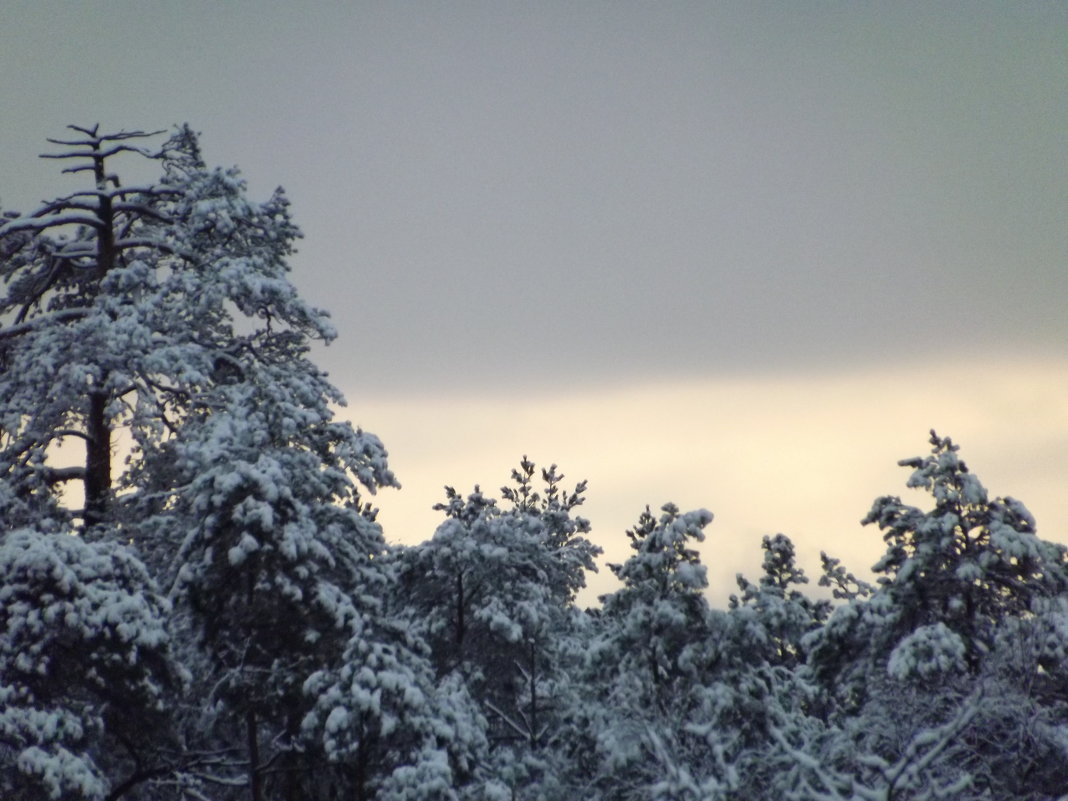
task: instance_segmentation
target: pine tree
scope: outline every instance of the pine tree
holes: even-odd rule
[[[400,554],[403,590],[412,616],[424,626],[439,677],[458,673],[482,708],[501,779],[511,787],[552,779],[546,768],[546,750],[558,734],[557,725],[568,681],[564,648],[575,611],[572,603],[599,551],[586,537],[590,523],[572,512],[582,504],[585,481],[566,493],[555,465],[540,471],[544,489],[536,489],[537,467],[525,457],[512,473],[513,484],[502,488],[503,506],[477,488],[466,498],[448,487],[446,501],[437,507],[448,516],[429,541]]]
[[[683,513],[668,503],[657,517],[647,507],[635,527],[627,532],[633,553],[625,563],[609,565],[624,586],[602,599],[603,606],[595,620],[598,632],[590,646],[585,673],[585,703],[573,711],[578,751],[586,752],[582,772],[594,797],[607,799],[655,797],[686,799],[713,797],[727,777],[702,733],[690,730],[705,701],[705,688],[717,657],[715,641],[725,620],[711,612],[704,594],[707,585],[706,570],[694,545],[704,539],[703,531],[713,518],[706,509]]]
[[[924,511],[891,496],[879,498],[864,521],[880,527],[888,549],[873,569],[880,575],[876,588],[859,587],[837,564],[829,564],[829,581],[839,587],[846,603],[836,609],[824,627],[806,637],[810,669],[825,690],[827,729],[808,742],[808,774],[786,795],[798,798],[846,797],[842,788],[855,787],[854,795],[875,798],[1054,798],[1053,786],[1063,786],[1064,740],[1066,709],[1062,695],[1047,695],[1045,675],[1063,671],[1063,659],[1044,655],[1063,652],[1060,603],[1068,584],[1064,547],[1038,538],[1034,519],[1020,502],[1010,498],[992,500],[958,455],[958,446],[931,431],[931,454],[899,462],[913,471],[907,483],[932,495],[934,508]],[[1042,628],[1053,635],[1041,647],[1035,637]],[[1047,754],[1037,763],[1025,754]]]
[[[703,592],[707,586],[707,571],[692,543],[704,540],[703,529],[712,521],[712,514],[703,509],[683,514],[673,505],[667,504],[658,518],[647,508],[634,528],[626,532],[634,553],[625,563],[610,565],[610,569],[624,584],[618,591],[602,599],[604,618],[615,622],[613,637],[619,641],[617,648],[626,655],[622,668],[632,671],[645,688],[642,693],[645,702],[661,709],[680,699],[678,683],[690,680],[701,661],[693,659],[693,650],[701,647],[702,634],[707,630],[709,608]]]
[[[335,337],[325,313],[303,302],[287,276],[297,230],[281,189],[264,203],[250,202],[238,171],[206,168],[194,132],[180,127],[158,150],[143,146],[153,133],[103,134],[95,127],[73,127],[74,138],[54,141],[70,173],[91,175],[92,186],[51,202],[25,216],[6,214],[0,230],[1,274],[9,289],[0,303],[0,362],[0,515],[7,540],[25,527],[51,536],[50,547],[75,528],[84,544],[117,549],[164,586],[174,610],[155,609],[181,641],[183,662],[196,668],[187,705],[213,711],[217,729],[194,717],[198,729],[184,732],[186,755],[175,758],[169,787],[230,787],[242,771],[252,801],[266,797],[265,763],[297,758],[303,716],[315,705],[302,686],[311,673],[339,660],[364,610],[388,579],[374,561],[385,549],[382,533],[359,493],[396,484],[379,439],[333,419],[332,405],[344,400],[306,356],[311,342]],[[143,157],[163,170],[154,183],[125,187],[112,167],[122,155]],[[83,442],[83,463],[70,467],[56,462],[56,444]],[[242,730],[244,758],[235,761],[223,740]],[[116,447],[127,453],[121,472],[112,461]],[[288,777],[277,792],[298,792]],[[96,587],[92,576],[83,577],[88,594]],[[283,776],[301,775],[288,762]],[[68,508],[81,495],[84,508]]]
[[[168,746],[166,709],[183,680],[172,657],[166,623],[170,608],[141,564],[125,547],[111,543],[87,543],[75,536],[24,528],[6,532],[0,541],[0,796],[17,801],[47,797],[98,801],[111,798],[159,774],[158,751]]]
[[[820,676],[862,700],[867,673],[884,670],[889,662],[900,676],[916,672],[930,676],[960,669],[978,673],[983,656],[993,644],[999,622],[1009,616],[1028,615],[1036,601],[1056,597],[1068,589],[1068,564],[1065,547],[1038,538],[1034,519],[1023,504],[1013,498],[989,499],[987,491],[959,457],[957,445],[931,431],[931,455],[903,460],[899,464],[914,469],[907,486],[925,490],[934,498],[934,508],[926,512],[891,495],[877,499],[862,523],[879,525],[888,550],[872,569],[881,575],[877,589],[868,597],[859,597],[837,610],[814,645],[813,664]]]
[[[315,700],[305,696],[304,684],[315,671],[340,662],[350,636],[361,628],[367,608],[374,608],[389,579],[375,561],[386,551],[382,534],[370,511],[360,505],[351,476],[363,463],[352,429],[333,423],[324,401],[318,409],[295,391],[284,373],[272,371],[258,380],[239,382],[212,393],[217,404],[200,419],[190,419],[168,445],[173,479],[179,480],[160,513],[145,520],[165,543],[174,543],[171,592],[186,614],[190,634],[211,670],[210,694],[202,700],[207,705],[222,703],[218,734],[227,738],[238,728],[247,750],[247,774],[253,798],[259,798],[263,764],[284,764],[286,787],[296,787],[300,781],[302,722]]]
[[[934,508],[926,512],[902,503],[898,497],[879,498],[863,522],[876,524],[883,531],[888,551],[873,569],[887,578],[882,582],[898,613],[901,631],[914,631],[923,626],[944,624],[963,640],[967,661],[974,668],[991,639],[996,622],[1008,615],[1028,614],[1035,597],[1055,597],[1068,589],[1067,549],[1037,538],[1034,518],[1022,503],[1012,498],[989,500],[987,491],[958,455],[959,446],[931,431],[931,456],[902,460],[900,464],[914,469],[907,486],[922,489],[934,496]]]
[[[730,607],[735,613],[735,624],[744,627],[744,636],[751,649],[759,649],[758,653],[750,652],[750,659],[775,666],[780,665],[793,669],[805,661],[804,639],[809,633],[818,629],[829,615],[831,606],[827,601],[813,601],[796,588],[807,583],[809,579],[796,564],[794,544],[783,533],[771,537],[764,537],[762,543],[764,554],[764,574],[756,585],[738,574],[737,580],[742,596],[731,596]]]

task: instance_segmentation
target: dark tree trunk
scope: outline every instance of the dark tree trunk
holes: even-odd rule
[[[108,501],[111,485],[111,434],[106,415],[108,396],[102,391],[90,392],[87,429],[84,524],[87,530],[106,520]]]
[[[537,676],[536,651],[535,638],[531,638],[529,645],[530,672],[529,687],[530,719],[529,736],[531,748],[537,748],[538,716]]]
[[[98,387],[90,391],[87,430],[88,439],[86,464],[84,525],[87,531],[96,525],[105,521],[111,484],[111,434],[106,415],[106,408],[109,400],[105,391]],[[112,268],[115,259],[114,210],[111,198],[102,193],[98,199],[97,216],[101,224],[97,232],[96,253],[96,269],[99,281]],[[91,148],[98,153],[93,156],[93,169],[97,187],[102,192],[106,189],[107,180],[104,156],[100,155],[100,143],[94,143]],[[107,376],[101,376],[101,385],[105,382]]]
[[[455,645],[457,657],[457,664],[461,663],[463,658],[463,646],[466,633],[465,610],[466,599],[464,593],[463,574],[459,573],[456,578],[456,614]]]
[[[351,775],[353,782],[353,801],[371,801],[372,796],[367,787],[367,774],[369,757],[367,740],[361,737],[357,750],[355,764],[352,769]]]
[[[262,794],[260,782],[260,760],[255,711],[250,708],[246,713],[246,718],[248,757],[248,779],[250,795],[250,801],[262,801]]]

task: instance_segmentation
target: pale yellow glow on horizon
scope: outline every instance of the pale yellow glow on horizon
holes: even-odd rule
[[[626,533],[647,503],[655,509],[670,500],[685,510],[704,506],[716,514],[702,549],[714,601],[721,604],[736,588],[734,574],[758,575],[761,536],[783,531],[794,540],[803,566],[815,579],[820,549],[842,558],[850,569],[863,575],[883,551],[879,531],[858,524],[878,495],[899,495],[926,509],[927,498],[904,488],[908,473],[896,460],[928,452],[927,433],[932,428],[960,443],[962,456],[993,496],[1011,495],[1023,501],[1036,516],[1041,537],[1068,542],[1068,363],[1006,362],[935,364],[824,375],[678,380],[526,395],[514,393],[380,398],[352,393],[344,415],[383,438],[403,489],[379,493],[375,500],[388,541],[412,544],[429,538],[442,517],[430,507],[442,499],[446,483],[466,494],[476,483],[495,495],[524,453],[541,466],[557,463],[571,484],[585,478],[590,484],[582,514],[592,521],[592,539],[606,551],[582,601],[589,604],[615,584],[605,564],[627,558]]]

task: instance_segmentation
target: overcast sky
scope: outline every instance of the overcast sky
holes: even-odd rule
[[[647,503],[707,507],[717,514],[705,552],[716,582],[759,562],[759,536],[782,531],[794,537],[810,566],[820,547],[855,557],[861,570],[879,553],[879,535],[856,524],[877,494],[901,494],[907,473],[893,462],[925,451],[930,426],[961,441],[965,458],[994,493],[1017,495],[1035,511],[1044,537],[1068,538],[1068,3],[597,2],[74,2],[6,0],[0,7],[0,206],[24,211],[70,185],[36,155],[69,123],[152,129],[187,121],[200,131],[208,162],[242,167],[255,197],[283,184],[306,236],[294,261],[294,280],[309,299],[332,310],[341,338],[318,357],[347,395],[353,420],[383,437],[405,489],[380,499],[387,537],[412,542],[431,535],[442,485],[498,487],[521,455],[559,463],[571,479],[587,478],[595,537],[617,560],[625,556],[623,531]]]

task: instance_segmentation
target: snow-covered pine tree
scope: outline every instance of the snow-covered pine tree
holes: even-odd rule
[[[32,801],[43,798],[95,801],[118,799],[144,782],[166,774],[172,768],[160,755],[174,746],[167,736],[167,705],[183,679],[172,661],[165,624],[170,605],[159,595],[141,563],[126,548],[114,543],[86,543],[76,536],[26,527],[0,533],[0,796],[11,801]]]
[[[503,789],[485,769],[486,721],[458,673],[437,678],[418,627],[403,618],[392,618],[378,606],[357,618],[341,660],[311,675],[303,686],[315,703],[301,724],[306,752],[322,758],[301,798],[387,798],[402,801],[479,801],[494,797],[493,788]]]
[[[610,638],[618,641],[615,649],[623,654],[622,670],[631,672],[642,688],[640,703],[662,709],[680,699],[677,684],[691,680],[702,665],[694,650],[703,648],[702,635],[707,629],[709,607],[703,591],[707,588],[707,572],[693,544],[704,540],[703,530],[712,520],[712,514],[704,509],[682,514],[673,504],[666,504],[658,518],[647,507],[634,528],[626,532],[634,552],[624,564],[610,564],[610,569],[624,584],[618,591],[603,598],[603,617],[612,624]]]
[[[94,128],[71,127],[79,138],[49,141],[65,150],[45,157],[74,160],[63,172],[92,174],[92,186],[47,203],[29,215],[8,214],[0,229],[1,274],[8,288],[0,306],[5,327],[0,333],[4,379],[0,387],[1,470],[17,503],[4,511],[6,520],[54,516],[57,487],[67,482],[80,482],[85,509],[80,515],[87,528],[102,522],[111,493],[114,420],[121,414],[120,398],[138,395],[126,386],[127,338],[121,336],[126,309],[115,309],[109,298],[111,284],[134,263],[140,265],[148,253],[154,258],[172,251],[164,236],[145,235],[162,223],[156,208],[170,190],[160,185],[123,187],[110,168],[112,159],[127,152],[160,158],[136,143],[152,135],[141,132],[101,134]],[[51,447],[73,438],[84,444],[85,454],[81,467],[57,468],[48,457]]]
[[[877,499],[864,522],[879,525],[888,549],[873,569],[881,574],[877,587],[854,593],[846,573],[832,563],[830,580],[844,590],[845,603],[835,610],[824,627],[808,636],[809,668],[826,691],[828,730],[809,742],[809,777],[787,795],[798,798],[833,798],[849,781],[861,797],[1052,799],[1065,774],[1055,767],[1068,761],[1064,741],[1066,707],[1062,695],[1047,693],[1046,675],[1064,673],[1063,655],[1047,659],[1046,654],[1064,654],[1063,603],[1068,583],[1065,547],[1038,538],[1033,517],[1018,500],[993,499],[960,458],[955,444],[931,431],[931,455],[900,461],[913,470],[907,486],[928,491],[935,501],[932,510],[922,510],[889,496]],[[1046,753],[1049,758],[1035,763],[1032,753]]]
[[[809,582],[803,571],[796,564],[795,549],[791,540],[781,533],[773,537],[765,536],[762,541],[764,572],[756,585],[739,574],[736,579],[742,596],[731,596],[730,603],[736,625],[743,629],[742,639],[746,640],[749,660],[793,669],[805,661],[803,640],[807,634],[819,628],[829,615],[832,606],[825,600],[812,600],[796,588]]]
[[[29,215],[5,214],[0,225],[0,275],[8,288],[0,302],[0,559],[3,569],[0,682],[5,700],[0,766],[6,796],[24,797],[117,798],[167,771],[157,748],[165,738],[164,692],[175,684],[165,623],[169,607],[140,561],[120,542],[88,542],[71,536],[75,519],[98,535],[104,531],[111,492],[112,419],[118,395],[108,369],[116,362],[110,328],[120,335],[123,326],[99,299],[106,276],[138,247],[139,225],[158,218],[151,206],[170,192],[166,188],[123,187],[107,167],[109,159],[124,152],[147,154],[135,143],[146,135],[137,132],[99,136],[96,129],[76,128],[79,139],[54,142],[67,150],[55,156],[75,160],[66,172],[92,174],[92,188],[57,199]],[[55,463],[55,446],[66,439],[84,443],[85,457],[78,467]],[[61,488],[67,482],[80,483],[85,510],[72,514],[63,503]]]
[[[805,637],[819,629],[831,610],[829,601],[811,599],[799,589],[809,581],[796,562],[794,545],[786,535],[779,534],[762,538],[763,573],[756,584],[739,574],[736,579],[742,595],[731,597],[727,614],[712,613],[717,622],[715,662],[700,693],[700,709],[693,714],[690,729],[703,735],[711,752],[723,761],[723,772],[733,776],[733,793],[752,800],[779,798],[775,777],[784,767],[775,757],[778,749],[774,731],[784,725],[795,731],[821,730],[823,721],[813,719],[816,689],[805,674]]]
[[[97,128],[73,128],[78,138],[52,141],[66,150],[49,156],[74,162],[65,172],[91,174],[94,185],[48,203],[29,215],[8,215],[0,229],[4,258],[0,272],[9,290],[0,303],[5,328],[0,331],[0,348],[7,369],[0,390],[0,423],[3,433],[0,467],[21,503],[57,497],[59,484],[76,481],[84,489],[85,511],[74,515],[89,529],[98,524],[116,525],[122,517],[113,507],[117,488],[132,490],[143,483],[144,457],[160,449],[192,410],[203,407],[203,393],[267,364],[286,365],[308,377],[308,402],[320,394],[332,402],[341,399],[304,355],[311,340],[331,341],[336,335],[324,312],[304,303],[289,280],[288,260],[299,232],[289,217],[288,202],[280,189],[262,205],[248,200],[238,171],[206,168],[195,136],[188,127],[179,128],[160,149],[139,145],[151,133],[100,134]],[[129,152],[158,163],[164,173],[157,182],[124,187],[110,161]],[[366,454],[358,478],[371,486],[393,480],[381,471],[381,446],[373,437],[362,436],[357,449]],[[53,445],[70,439],[85,444],[84,464],[64,468],[53,463]],[[125,474],[115,475],[112,454],[120,428],[130,440],[134,455]]]
[[[701,732],[690,731],[694,713],[701,709],[705,687],[716,655],[716,629],[723,621],[712,614],[706,598],[707,572],[694,545],[704,539],[704,528],[712,521],[712,514],[704,509],[685,513],[669,503],[655,516],[647,507],[634,528],[627,532],[633,552],[626,562],[609,566],[624,586],[601,599],[603,606],[594,621],[598,630],[589,648],[585,669],[583,703],[571,710],[576,774],[569,779],[574,786],[585,782],[587,797],[602,799],[661,798],[692,799],[714,798],[726,779],[722,766]]]
[[[924,512],[893,497],[879,498],[863,522],[876,524],[883,532],[888,551],[873,569],[889,579],[886,583],[905,631],[943,622],[964,640],[967,661],[973,669],[991,640],[994,627],[1004,616],[1028,614],[1035,598],[1052,598],[1068,590],[1068,565],[1066,548],[1037,538],[1035,520],[1023,504],[1012,498],[989,499],[987,491],[958,456],[959,446],[931,431],[932,455],[903,460],[900,464],[914,469],[907,486],[922,489],[934,496],[934,509]]]
[[[374,613],[390,579],[376,559],[386,551],[381,531],[370,512],[360,504],[352,476],[366,464],[350,427],[333,422],[324,399],[315,405],[304,376],[278,368],[249,372],[243,380],[210,392],[211,410],[190,417],[165,450],[172,458],[167,475],[179,482],[171,492],[153,494],[154,503],[167,496],[163,510],[145,520],[166,543],[177,543],[168,580],[185,628],[202,651],[211,678],[200,685],[202,706],[220,711],[208,733],[216,740],[244,742],[247,762],[244,768],[253,798],[299,796],[308,778],[315,780],[301,725],[317,700],[305,694],[305,683],[313,673],[339,664],[350,637],[364,628],[366,615]]]
[[[931,455],[903,460],[899,464],[914,469],[906,485],[927,491],[934,499],[934,508],[924,511],[890,495],[877,499],[862,523],[879,525],[888,549],[872,570],[881,575],[877,589],[868,597],[862,596],[837,609],[822,632],[813,639],[813,664],[818,674],[844,692],[863,697],[864,675],[872,669],[882,672],[892,662],[895,673],[941,673],[962,668],[976,674],[1002,620],[1009,616],[1028,615],[1037,600],[1055,597],[1068,590],[1068,549],[1037,537],[1034,519],[1023,504],[1012,498],[990,499],[985,488],[959,457],[957,445],[931,431]]]
[[[148,149],[144,132],[103,134],[95,127],[73,127],[73,138],[53,141],[71,173],[91,175],[91,185],[24,215],[6,214],[0,229],[1,275],[8,286],[0,310],[5,326],[0,332],[0,513],[7,540],[21,526],[60,537],[77,525],[86,544],[136,550],[175,600],[174,630],[204,647],[204,659],[183,653],[183,661],[225,674],[192,676],[200,702],[241,721],[247,745],[240,763],[252,799],[262,798],[260,736],[291,756],[301,717],[315,702],[295,700],[312,668],[306,649],[338,659],[358,619],[353,611],[383,580],[372,559],[384,550],[381,532],[356,491],[395,484],[378,439],[334,420],[329,405],[343,400],[306,356],[310,341],[335,337],[325,314],[302,301],[287,276],[297,230],[281,189],[263,204],[250,201],[237,171],[206,168],[194,132],[182,126],[158,149]],[[125,187],[113,169],[114,158],[130,153],[160,164],[163,177],[152,183]],[[179,766],[183,782],[200,780],[231,788],[236,775],[202,753]],[[85,459],[73,467],[55,462],[57,443],[83,442]],[[269,664],[273,679],[251,696],[249,674]],[[117,474],[111,458],[117,443],[129,449],[125,468]],[[277,626],[289,635],[268,643],[267,627]],[[69,510],[65,499],[81,494],[85,508]],[[63,494],[71,483],[83,491]]]
[[[500,778],[510,787],[552,780],[551,771],[546,771],[546,749],[560,733],[556,725],[568,681],[565,646],[574,615],[573,597],[585,585],[584,571],[596,569],[594,559],[600,550],[585,537],[590,524],[573,512],[582,503],[585,481],[566,493],[555,465],[540,471],[544,489],[536,489],[537,468],[526,456],[512,473],[513,485],[501,488],[505,506],[476,489],[466,498],[448,487],[446,501],[437,507],[448,516],[428,542],[402,551],[399,555],[405,601],[415,620],[425,627],[439,677],[457,673],[475,696],[489,725],[494,763],[500,767]]]

